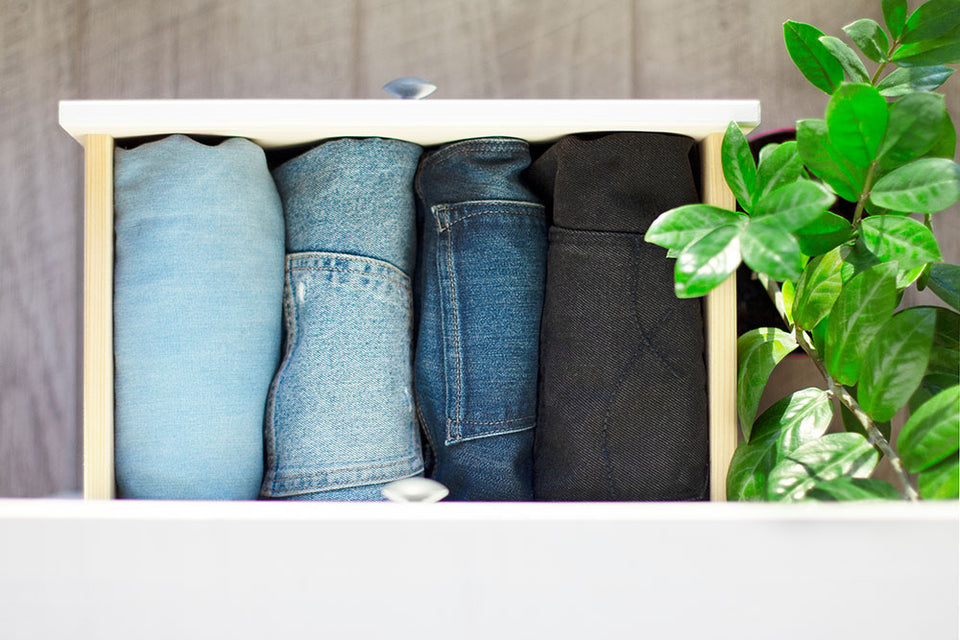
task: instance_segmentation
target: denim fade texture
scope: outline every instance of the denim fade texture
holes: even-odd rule
[[[431,475],[450,489],[450,500],[532,500],[532,452],[536,411],[538,342],[546,262],[546,224],[543,205],[520,181],[520,174],[531,164],[527,142],[506,137],[460,141],[426,154],[417,175],[418,219],[421,234],[416,283],[418,330],[415,369],[419,418],[435,459]]]
[[[268,388],[280,356],[284,234],[281,203],[261,148],[245,139],[230,139],[212,147],[178,135],[115,153],[115,271],[114,278],[115,462],[118,496],[125,498],[195,499],[256,499],[263,473],[262,424]]]
[[[413,179],[422,149],[402,140],[372,139],[333,139],[280,166],[274,172],[286,215],[287,239],[286,278],[283,288],[284,356],[270,390],[264,429],[266,466],[261,497],[309,500],[382,500],[380,489],[387,482],[423,473],[423,461],[414,414],[411,275],[416,254]]]
[[[539,193],[553,206],[541,339],[539,408],[535,453],[535,493],[538,500],[702,500],[708,496],[708,430],[703,328],[700,299],[676,299],[673,288],[673,260],[666,258],[663,249],[643,241],[643,235],[657,215],[671,208],[699,201],[691,156],[696,144],[688,137],[647,133],[569,136],[555,143],[534,165],[528,174]]]

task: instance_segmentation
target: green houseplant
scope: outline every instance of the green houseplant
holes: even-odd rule
[[[680,297],[702,296],[726,279],[743,260],[757,275],[773,299],[788,331],[772,327],[751,330],[738,339],[738,413],[744,437],[732,460],[726,486],[729,500],[812,500],[958,498],[958,430],[960,418],[960,266],[944,263],[929,219],[960,200],[960,167],[953,160],[957,135],[941,95],[934,92],[954,71],[943,65],[960,62],[960,0],[929,0],[910,14],[906,0],[882,0],[885,30],[874,20],[861,18],[843,29],[869,63],[843,41],[802,22],[784,23],[785,48],[806,79],[829,95],[824,118],[798,121],[796,141],[764,147],[756,164],[740,127],[731,122],[722,144],[723,173],[744,214],[705,205],[687,205],[663,213],[650,228],[645,239],[666,248],[675,259],[675,293]],[[791,394],[757,417],[760,395],[777,362],[799,346],[815,362],[828,389],[810,387]],[[920,306],[897,310],[906,287],[929,288],[951,308]],[[897,475],[899,487],[871,476],[881,456],[888,457]],[[904,406],[911,413],[895,445],[891,443],[890,420]],[[830,212],[840,198],[856,205],[852,220]],[[826,434],[837,402],[846,432]]]

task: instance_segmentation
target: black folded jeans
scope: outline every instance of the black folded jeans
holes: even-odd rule
[[[564,137],[545,152],[527,172],[531,184],[552,207],[545,294],[541,330],[539,395],[534,460],[534,492],[538,500],[702,500],[708,496],[708,428],[703,324],[700,299],[677,300],[673,291],[673,263],[662,248],[644,242],[643,234],[657,215],[671,208],[699,201],[695,177],[695,141],[686,137],[646,132]]]

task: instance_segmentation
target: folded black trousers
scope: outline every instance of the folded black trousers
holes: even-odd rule
[[[541,333],[539,393],[534,459],[534,493],[538,500],[701,500],[708,496],[708,429],[703,324],[700,299],[677,300],[673,290],[673,260],[665,258],[665,250],[643,241],[643,235],[656,216],[670,208],[699,201],[695,177],[695,142],[687,137],[663,134],[619,133],[597,136],[567,136],[550,147],[527,172],[530,183],[552,208]]]

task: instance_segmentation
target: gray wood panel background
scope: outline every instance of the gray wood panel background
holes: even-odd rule
[[[436,98],[758,98],[763,102],[763,130],[789,126],[798,118],[821,115],[826,97],[805,83],[793,68],[782,45],[780,22],[789,18],[810,22],[835,35],[854,18],[880,16],[877,0],[379,0],[36,0],[0,0],[0,287],[0,496],[39,496],[79,487],[79,401],[82,202],[82,149],[57,127],[58,99],[155,98],[381,98],[380,85],[399,75],[420,75],[440,85]],[[957,231],[941,241],[948,260],[960,260]],[[955,80],[947,98],[953,114],[960,113],[960,93]]]

